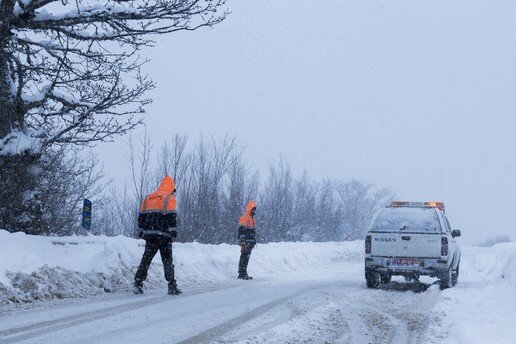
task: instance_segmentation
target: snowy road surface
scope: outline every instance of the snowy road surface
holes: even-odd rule
[[[357,264],[340,264],[335,267],[272,279],[256,279],[252,281],[237,280],[213,290],[186,291],[182,296],[168,296],[156,291],[140,296],[119,293],[109,298],[75,301],[68,304],[8,314],[0,318],[0,342],[7,343],[231,343],[418,343],[432,319],[429,312],[440,294],[436,285],[423,292],[404,291],[405,285],[395,283],[385,290],[367,290],[362,280],[362,267]]]
[[[424,279],[422,284],[404,284],[399,278],[378,291],[365,288],[363,272],[363,242],[331,243],[276,243],[259,246],[253,253],[249,269],[256,279],[250,281],[235,280],[239,249],[230,245],[177,244],[175,252],[178,283],[185,293],[179,296],[166,296],[159,258],[152,263],[146,295],[135,296],[127,292],[98,293],[99,288],[108,286],[114,290],[126,290],[132,279],[142,251],[135,240],[124,238],[97,238],[91,243],[72,245],[53,245],[45,238],[5,234],[0,242],[0,337],[0,343],[379,343],[516,344],[516,243],[506,243],[487,248],[463,247],[459,285],[441,292],[431,279]]]

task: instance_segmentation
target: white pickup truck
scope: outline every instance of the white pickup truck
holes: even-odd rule
[[[406,281],[418,280],[420,275],[426,275],[438,278],[441,289],[453,287],[458,281],[461,252],[455,238],[461,235],[460,230],[452,230],[445,214],[444,204],[440,202],[403,202],[395,201],[389,206],[380,210],[373,222],[371,230],[367,232],[365,240],[365,276],[367,288],[377,288],[382,283],[390,283],[392,274],[404,276]]]

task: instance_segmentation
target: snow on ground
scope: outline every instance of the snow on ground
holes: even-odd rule
[[[463,247],[459,283],[456,287],[441,292],[440,298],[433,311],[439,321],[429,328],[427,338],[443,338],[435,343],[466,343],[470,344],[499,343],[516,343],[516,284],[516,242],[498,244],[488,248],[480,247]]]
[[[78,237],[60,238],[36,237],[0,231],[0,282],[4,312],[0,316],[0,341],[30,343],[76,342],[77,338],[84,343],[364,343],[516,343],[516,243],[504,243],[487,248],[463,247],[459,285],[443,292],[428,278],[423,280],[424,284],[404,283],[399,278],[377,290],[366,289],[364,284],[362,242],[328,243],[278,243],[258,245],[252,256],[249,271],[256,278],[252,281],[235,280],[239,247],[230,245],[174,244],[174,255],[178,281],[185,293],[178,297],[166,297],[159,256],[152,264],[145,296],[138,297],[127,293],[143,250],[143,241],[119,237]],[[14,301],[91,296],[100,296],[64,301],[60,304],[37,302],[41,307],[21,312]]]
[[[9,303],[30,302],[37,300],[92,296],[107,292],[126,291],[131,289],[135,272],[143,253],[144,241],[123,237],[90,236],[86,237],[66,237],[62,238],[34,236],[0,230],[0,307]],[[254,273],[262,276],[279,275],[290,272],[304,271],[348,259],[361,260],[360,242],[347,242],[345,243],[275,243],[257,246],[253,251],[250,267]],[[181,289],[219,284],[236,278],[239,255],[239,247],[235,245],[206,245],[195,243],[180,244],[173,244],[174,263],[176,268],[176,278]],[[145,285],[148,289],[165,288],[166,283],[163,276],[161,260],[157,253],[149,272],[148,279]]]

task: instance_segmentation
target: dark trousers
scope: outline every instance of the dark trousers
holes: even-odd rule
[[[239,276],[247,276],[247,268],[250,258],[251,253],[254,246],[255,245],[246,245],[248,246],[243,246],[241,249],[241,253],[239,263],[239,271],[238,269]]]
[[[150,238],[146,240],[145,250],[142,259],[135,276],[135,283],[141,283],[146,280],[148,270],[152,260],[156,254],[159,249],[161,257],[163,263],[165,279],[170,283],[175,282],[174,277],[174,268],[172,254],[172,241],[168,239],[154,238]]]

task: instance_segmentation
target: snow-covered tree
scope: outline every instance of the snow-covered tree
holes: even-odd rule
[[[144,108],[150,101],[145,95],[155,84],[141,72],[141,67],[146,61],[140,54],[141,49],[152,44],[153,35],[162,34],[214,25],[225,19],[226,13],[222,8],[226,0],[0,0],[0,200],[0,226],[9,229],[30,227],[31,217],[37,215],[37,176],[42,154],[56,145],[82,145],[110,139],[114,135],[123,135],[141,122]]]

